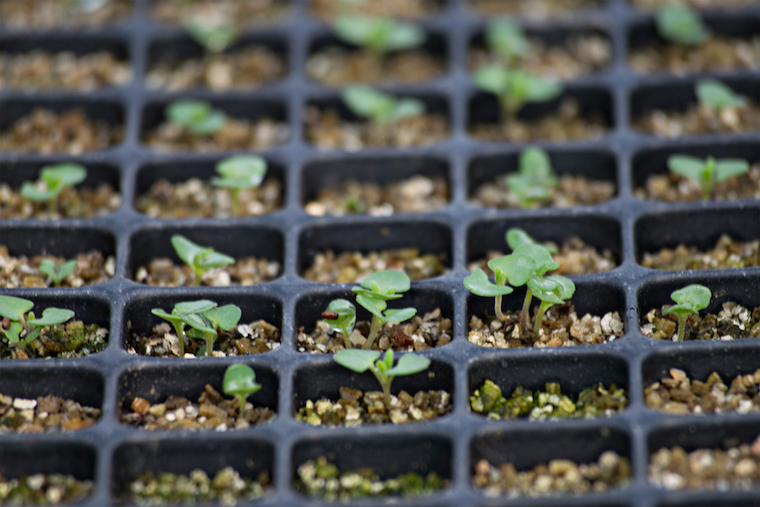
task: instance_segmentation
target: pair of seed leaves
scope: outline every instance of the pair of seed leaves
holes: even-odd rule
[[[699,284],[692,284],[675,291],[670,296],[677,304],[670,307],[662,311],[663,316],[672,313],[680,317],[693,313],[697,313],[709,305],[712,294],[709,288]]]
[[[509,191],[519,199],[522,207],[528,208],[535,202],[547,199],[550,195],[551,190],[557,186],[559,181],[553,169],[548,153],[542,149],[534,147],[529,147],[522,151],[520,155],[518,172],[507,174],[506,178]]]
[[[671,172],[693,180],[699,183],[707,199],[712,189],[715,184],[740,175],[747,173],[749,169],[749,165],[746,160],[736,159],[725,159],[717,160],[711,156],[704,159],[686,155],[672,155],[667,159],[667,164]]]
[[[180,99],[169,103],[165,111],[166,118],[173,124],[182,129],[198,135],[212,135],[220,131],[225,125],[227,121],[227,116],[225,112],[219,109],[215,109],[207,102],[198,100],[186,99]]]
[[[226,265],[232,264],[236,261],[233,257],[217,252],[211,247],[203,247],[194,243],[181,235],[172,235],[171,242],[176,252],[180,259],[193,269],[195,273],[202,273],[208,270]]]
[[[346,42],[366,48],[378,55],[382,55],[388,52],[410,49],[421,45],[426,39],[425,32],[418,26],[410,23],[397,21],[391,18],[379,17],[370,17],[354,15],[346,15],[338,18],[332,26],[337,36]]]
[[[368,118],[380,125],[389,125],[408,117],[417,116],[424,113],[425,105],[421,100],[410,98],[397,98],[392,95],[378,91],[371,87],[362,85],[354,85],[346,88],[342,94],[342,99],[352,112],[361,118]]]
[[[230,330],[239,322],[242,313],[239,307],[231,304],[219,307],[216,302],[208,300],[199,300],[195,301],[177,303],[172,310],[171,314],[166,312],[162,309],[153,309],[152,313],[172,323],[178,330],[184,328],[184,323],[205,334],[216,335],[216,327],[225,330]]]
[[[46,308],[43,312],[41,318],[35,318],[33,313],[26,314],[31,311],[34,306],[33,302],[25,299],[8,296],[0,296],[0,317],[8,318],[11,322],[9,329],[1,331],[13,343],[19,342],[20,334],[24,329],[23,322],[36,328],[31,330],[23,340],[28,343],[35,339],[40,333],[43,326],[47,326],[61,324],[72,318],[76,314],[72,311],[67,309],[51,308]]]
[[[381,383],[392,380],[396,376],[403,376],[415,374],[425,370],[430,364],[430,359],[411,353],[403,354],[394,368],[394,353],[392,349],[387,350],[383,359],[379,359],[381,354],[379,351],[375,351],[356,349],[345,349],[336,353],[333,358],[338,364],[358,373],[362,373],[370,369],[378,376]]]
[[[43,184],[41,185],[35,182],[25,181],[22,185],[20,192],[23,197],[35,201],[49,201],[56,198],[64,189],[77,185],[86,179],[87,171],[82,165],[73,163],[65,163],[46,166],[40,171],[40,178]]]

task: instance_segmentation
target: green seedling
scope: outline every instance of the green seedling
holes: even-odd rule
[[[194,243],[183,236],[178,234],[171,237],[171,242],[177,254],[183,262],[193,270],[195,277],[194,281],[195,285],[199,285],[204,274],[212,269],[220,267],[225,265],[234,264],[235,260],[233,257],[217,252],[211,247],[203,247]]]
[[[210,103],[204,101],[187,99],[181,99],[170,102],[165,110],[165,116],[174,125],[193,134],[207,136],[213,135],[223,129],[227,121],[227,115],[222,111],[217,109],[213,109]]]
[[[241,191],[246,189],[257,188],[262,182],[267,171],[267,162],[262,157],[241,155],[231,157],[223,160],[216,164],[216,171],[221,176],[211,178],[211,183],[216,186],[230,189],[232,201],[232,212],[233,216],[240,216],[240,207],[239,203]]]
[[[335,362],[357,373],[363,373],[369,369],[375,376],[382,387],[386,407],[390,407],[390,389],[393,379],[397,376],[403,376],[412,375],[424,371],[430,364],[430,360],[412,353],[403,354],[394,368],[394,354],[392,349],[387,350],[384,357],[380,360],[380,352],[354,349],[345,349],[334,354],[333,358]]]
[[[373,316],[367,341],[364,345],[363,349],[371,349],[376,338],[384,323],[396,323],[405,321],[415,316],[416,308],[388,309],[386,301],[401,298],[403,293],[410,289],[410,279],[404,272],[391,270],[383,270],[375,273],[364,279],[360,286],[353,287],[352,291],[356,293],[356,302],[370,312]]]
[[[383,93],[367,86],[359,85],[353,85],[345,88],[342,94],[342,100],[353,113],[360,117],[369,119],[382,128],[386,127],[404,118],[416,116],[424,113],[426,107],[422,101],[410,98],[397,98],[389,94]]]
[[[503,58],[506,63],[510,66],[528,53],[530,49],[530,45],[521,26],[510,20],[501,20],[490,23],[485,32],[485,39],[488,46],[491,51],[496,53]]]
[[[674,313],[678,319],[678,331],[676,341],[683,341],[684,337],[687,318],[691,314],[696,314],[709,305],[712,295],[710,289],[702,285],[696,284],[692,284],[675,291],[671,295],[671,299],[677,303],[662,311],[663,315]]]
[[[248,396],[257,392],[263,387],[256,382],[256,378],[254,370],[248,366],[243,364],[234,364],[226,369],[223,380],[223,390],[225,394],[236,397],[239,405],[239,412],[241,415],[245,412],[246,400]]]
[[[422,45],[426,39],[425,32],[415,24],[397,21],[389,18],[346,15],[337,18],[333,25],[334,32],[341,40],[361,47],[379,59],[389,52],[411,49]]]
[[[534,328],[534,332],[537,336],[541,327],[542,319],[546,311],[552,306],[556,304],[561,304],[572,297],[575,291],[575,284],[569,279],[563,276],[557,275],[544,277],[534,276],[527,283],[529,291],[537,298],[542,301],[535,318]]]
[[[669,41],[686,45],[697,45],[703,42],[709,38],[710,32],[709,28],[705,25],[701,16],[698,12],[684,5],[674,4],[662,6],[658,9],[655,17],[656,27],[660,36]]]
[[[547,102],[559,96],[563,90],[563,86],[558,82],[528,74],[518,69],[508,69],[496,64],[492,64],[483,67],[475,73],[474,78],[476,85],[484,91],[495,94],[499,101],[504,117],[509,120],[514,120],[518,112],[525,104]]]
[[[747,97],[736,93],[727,85],[719,81],[712,79],[700,79],[695,86],[695,90],[700,106],[719,111],[728,108],[742,108],[746,106],[748,102]]]
[[[521,312],[520,325],[523,332],[528,329],[530,304],[533,296],[533,288],[540,289],[544,274],[549,271],[556,270],[559,266],[552,258],[548,250],[544,246],[533,244],[528,245],[522,245],[516,248],[511,255],[524,258],[521,262],[513,262],[514,266],[519,269],[514,269],[509,280],[512,285],[516,287],[525,284],[527,287],[526,294]]]
[[[725,159],[717,160],[713,157],[708,157],[704,159],[686,155],[671,155],[667,161],[668,168],[674,173],[697,182],[701,187],[703,200],[709,200],[715,184],[748,173],[749,165],[746,160],[736,159]]]
[[[494,307],[495,314],[499,320],[503,322],[507,320],[502,310],[502,300],[503,296],[512,293],[514,289],[507,285],[507,274],[503,271],[502,263],[491,263],[490,260],[488,265],[494,272],[495,283],[491,282],[484,270],[478,269],[463,280],[464,285],[470,292],[483,297],[495,297]]]
[[[81,12],[89,13],[97,11],[109,3],[112,0],[66,0],[66,2],[69,7],[70,8],[78,10]]]
[[[9,321],[7,330],[0,323],[0,334],[4,335],[14,345],[23,350],[37,338],[41,332],[43,327],[64,323],[74,317],[74,312],[66,309],[52,308],[46,308],[39,319],[31,311],[34,306],[33,302],[25,299],[8,296],[0,296],[0,317]]]
[[[522,229],[518,228],[510,228],[506,233],[505,238],[508,245],[513,251],[523,245],[539,245],[544,247],[551,254],[557,253],[557,249],[554,247],[550,247],[539,243]]]
[[[70,260],[59,265],[49,259],[45,259],[40,262],[39,270],[44,274],[50,277],[54,285],[57,287],[70,275],[74,272],[77,264],[77,260]]]
[[[51,215],[56,211],[56,199],[64,189],[75,186],[85,180],[87,173],[86,169],[82,165],[73,163],[63,163],[43,167],[40,173],[40,178],[37,182],[25,181],[22,185],[20,192],[22,197],[29,199],[36,202],[42,202],[47,201],[48,205],[48,210]]]
[[[522,207],[526,209],[550,197],[552,190],[557,187],[559,181],[553,169],[549,156],[544,150],[534,147],[529,147],[521,152],[518,171],[507,175],[506,179],[509,191],[518,198]]]
[[[205,48],[207,54],[216,54],[221,53],[235,42],[239,35],[239,31],[234,23],[215,24],[196,21],[189,21],[184,25],[185,29],[193,40]]]
[[[205,348],[205,356],[210,357],[217,337],[220,330],[228,331],[234,328],[238,323],[242,314],[241,309],[235,305],[230,304],[220,307],[215,307],[200,313],[195,313],[187,315],[184,320],[191,328],[188,332],[188,336],[195,338],[203,338],[206,342],[205,347],[200,350],[199,354],[203,353]]]
[[[195,301],[177,303],[170,314],[159,308],[155,308],[151,310],[152,313],[168,321],[173,325],[179,341],[179,356],[184,358],[185,329],[187,325],[186,318],[190,315],[202,313],[216,307],[217,303],[207,300],[199,300]]]
[[[322,313],[322,317],[334,332],[340,332],[344,339],[344,344],[347,349],[351,348],[350,335],[354,328],[356,321],[356,310],[354,305],[350,302],[344,299],[337,299],[330,302],[326,310]]]

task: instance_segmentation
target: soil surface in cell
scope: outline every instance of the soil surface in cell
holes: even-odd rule
[[[534,322],[532,318],[528,329],[523,333],[519,325],[520,311],[504,311],[507,321],[502,323],[498,318],[488,315],[484,317],[474,315],[470,317],[468,340],[477,345],[494,348],[547,347],[597,344],[610,342],[624,335],[624,323],[618,312],[608,312],[601,317],[585,314],[582,318],[578,317],[572,304],[568,303],[551,307],[543,317],[539,337],[533,333]],[[534,314],[538,307],[534,306]]]
[[[565,80],[596,72],[610,65],[613,54],[611,42],[607,37],[592,33],[577,33],[569,35],[561,44],[548,44],[538,37],[529,37],[530,49],[519,58],[519,68],[529,74]],[[509,68],[513,64],[495,53],[491,53],[482,45],[471,48],[468,63],[471,72],[490,63],[499,63]]]
[[[296,489],[311,497],[318,497],[331,502],[335,501],[348,502],[363,498],[397,496],[408,498],[430,496],[446,487],[449,481],[438,476],[435,472],[431,472],[424,476],[413,472],[382,480],[371,467],[354,470],[341,471],[321,455],[316,461],[310,460],[299,466],[297,472],[298,476],[294,485]]]
[[[380,270],[397,270],[404,271],[412,281],[440,276],[446,272],[445,255],[431,253],[421,254],[419,248],[400,248],[369,252],[365,254],[358,252],[344,252],[336,255],[332,250],[315,254],[314,261],[304,272],[303,277],[308,280],[324,283],[360,283],[368,276]]]
[[[713,340],[730,341],[735,339],[752,338],[760,338],[760,307],[750,309],[733,302],[724,302],[721,310],[718,314],[708,313],[704,315],[691,314],[687,317],[684,340]],[[678,320],[674,314],[662,315],[662,311],[671,305],[665,305],[660,309],[652,309],[642,318],[640,332],[646,336],[661,340],[675,341],[677,336]]]
[[[654,254],[645,252],[641,260],[641,265],[648,268],[664,270],[688,270],[721,269],[755,267],[760,266],[760,240],[741,242],[732,240],[728,235],[723,234],[712,249],[705,251],[700,251],[697,247],[680,244],[673,249],[665,248]]]
[[[441,114],[433,113],[404,118],[385,128],[373,122],[344,121],[336,109],[321,110],[315,107],[308,107],[305,112],[305,135],[307,140],[321,149],[338,149],[353,151],[370,148],[387,147],[415,147],[431,145],[445,140],[449,135],[448,120]]]
[[[72,358],[88,356],[105,350],[108,344],[108,330],[95,324],[85,325],[81,320],[75,320],[62,324],[42,327],[41,333],[29,344],[22,349],[9,342],[6,338],[0,339],[0,359],[57,358]],[[11,322],[4,318],[0,323],[6,329]]]
[[[235,429],[243,429],[268,423],[276,417],[276,413],[267,407],[255,407],[248,401],[243,414],[240,413],[238,399],[226,400],[212,385],[206,384],[204,391],[195,403],[182,396],[171,395],[164,402],[151,404],[148,400],[138,397],[133,398],[130,405],[131,412],[120,413],[120,419],[122,423],[148,430],[206,430],[225,431]]]
[[[633,128],[642,132],[660,137],[675,138],[691,135],[706,134],[736,134],[760,130],[760,107],[750,100],[745,108],[725,108],[721,110],[691,104],[684,110],[656,110],[650,111],[640,116],[633,121]]]
[[[673,368],[669,370],[670,378],[666,377],[649,385],[645,390],[645,397],[646,403],[650,408],[670,414],[704,414],[733,412],[746,413],[760,411],[760,395],[757,388],[760,383],[760,368],[751,374],[737,375],[727,386],[717,372],[712,372],[704,382],[696,379],[690,379],[683,370]]]
[[[750,38],[742,38],[730,37],[714,33],[711,38],[701,44],[694,46],[671,43],[657,43],[638,48],[632,49],[628,59],[629,66],[638,72],[646,73],[664,71],[678,75],[707,71],[716,72],[722,72],[746,69],[756,69],[760,67],[760,35],[756,35]]]
[[[263,320],[259,320],[248,324],[240,324],[231,331],[219,331],[211,356],[216,357],[223,357],[264,353],[280,347],[280,330],[275,326]],[[131,328],[131,323],[125,346],[128,353],[159,357],[179,357],[179,340],[172,326],[167,323],[161,323],[153,327],[152,332],[148,336],[139,334]],[[201,348],[205,346],[205,341],[201,339],[186,338],[184,342],[185,358],[206,357],[206,355],[199,356]]]
[[[252,89],[283,78],[287,71],[287,66],[280,56],[265,46],[261,45],[253,45],[226,53],[178,61],[174,58],[161,58],[148,72],[145,78],[147,86],[154,88],[161,88],[173,91],[194,88],[209,88],[215,91],[224,91],[234,89]]]
[[[5,396],[0,393],[0,434],[7,433],[43,433],[59,431],[71,431],[83,429],[95,424],[100,417],[102,411],[97,408],[84,406],[71,399],[65,399],[55,396],[41,396],[34,399],[14,398],[10,396]]]
[[[225,125],[216,133],[212,135],[206,135],[194,134],[169,122],[163,122],[145,135],[143,141],[152,149],[164,152],[187,151],[194,151],[204,153],[235,150],[264,150],[282,144],[289,139],[289,129],[286,123],[266,117],[253,120],[244,119],[228,116]]]
[[[59,114],[43,108],[35,108],[31,113],[16,120],[5,130],[0,133],[0,152],[30,152],[42,154],[61,153],[76,155],[86,152],[106,149],[121,142],[124,136],[124,128],[120,125],[112,125],[102,120],[90,120],[82,109],[72,109]]]
[[[666,174],[653,174],[648,177],[644,187],[636,187],[633,194],[640,199],[676,202],[698,201],[702,199],[702,192],[700,184],[694,180],[672,173]],[[719,201],[752,198],[760,199],[760,164],[753,164],[746,174],[726,180],[715,185],[711,194],[711,200]]]
[[[362,391],[343,386],[339,388],[340,398],[336,401],[324,398],[315,401],[307,400],[305,404],[296,414],[296,419],[314,426],[359,426],[367,424],[380,424],[390,422],[394,424],[421,422],[437,418],[452,411],[451,394],[444,390],[417,391],[414,395],[402,390],[398,395],[391,395],[390,406],[386,405],[382,391]]]
[[[7,288],[41,288],[55,286],[49,276],[40,271],[39,266],[43,260],[51,260],[59,266],[69,259],[47,254],[36,255],[30,258],[25,256],[10,256],[8,248],[0,243],[0,287]],[[59,287],[80,287],[102,283],[114,276],[115,266],[115,260],[113,256],[104,257],[101,252],[92,249],[92,251],[75,255],[72,260],[77,260],[73,273],[61,281]]]
[[[417,19],[436,13],[440,8],[441,2],[437,0],[385,0],[381,2],[366,1],[362,2],[347,3],[343,0],[311,0],[310,5],[312,13],[322,18],[331,19],[347,13],[368,16],[384,16],[396,18]]]
[[[520,496],[539,496],[557,494],[572,494],[601,493],[614,489],[627,487],[631,483],[632,471],[630,460],[626,457],[622,457],[614,451],[604,451],[596,462],[578,464],[570,459],[559,459],[540,464],[530,470],[518,471],[512,463],[505,463],[498,465],[491,464],[485,459],[478,461],[475,465],[472,481],[474,487],[481,490],[487,496],[507,495],[511,497]]]
[[[373,343],[373,349],[383,351],[391,348],[395,351],[408,352],[425,350],[446,345],[451,341],[453,332],[452,320],[443,316],[440,309],[436,307],[434,311],[422,314],[418,313],[415,317],[403,323],[385,323]],[[314,330],[307,334],[301,326],[298,332],[296,346],[299,352],[320,353],[330,353],[337,352],[345,348],[345,342],[341,333],[332,331],[329,325],[322,320],[318,320]],[[366,342],[366,338],[369,334],[370,321],[358,321],[350,335],[350,341],[354,348],[361,348]]]
[[[104,2],[98,2],[97,8],[92,8],[93,2],[69,2],[58,0],[5,0],[0,3],[0,17],[3,25],[16,29],[33,28],[48,28],[62,26],[84,26],[93,27],[125,20],[131,14],[133,0],[112,0]]]
[[[417,175],[407,179],[380,184],[368,181],[348,180],[338,188],[325,188],[318,191],[315,199],[307,203],[305,207],[306,212],[314,216],[332,215],[339,216],[354,214],[368,214],[372,216],[387,216],[397,213],[415,213],[432,211],[445,207],[448,203],[450,193],[449,184],[445,178]]]
[[[87,480],[78,480],[73,475],[54,474],[35,474],[19,478],[7,479],[0,474],[0,502],[4,505],[52,505],[77,503],[90,495],[94,489],[94,482]]]
[[[423,50],[413,50],[398,52],[379,58],[373,54],[363,51],[335,46],[323,49],[310,56],[306,63],[306,71],[309,77],[323,84],[331,86],[341,86],[352,83],[370,83],[381,82],[416,83],[432,79],[445,72],[446,61]]]
[[[650,456],[649,471],[649,480],[654,486],[670,490],[693,489],[717,490],[725,492],[729,489],[750,489],[760,484],[760,436],[752,443],[733,444],[728,441],[724,442],[723,449],[698,449],[689,453],[679,446],[671,448],[662,448]]]
[[[651,9],[661,6],[676,3],[685,4],[696,9],[730,8],[731,7],[744,7],[754,4],[756,0],[677,0],[629,0],[636,6],[640,8]]]
[[[281,264],[277,261],[254,257],[245,257],[236,260],[234,264],[224,266],[208,271],[201,277],[200,284],[196,283],[195,275],[191,267],[186,265],[175,265],[169,258],[160,258],[154,259],[146,266],[138,267],[135,274],[135,281],[149,285],[175,287],[204,285],[202,286],[211,286],[252,285],[269,281],[278,277],[281,271]]]
[[[277,22],[289,12],[288,0],[194,0],[189,6],[175,0],[153,0],[150,6],[151,15],[158,21],[176,24],[185,24],[188,20],[211,23],[221,26],[232,23],[240,27],[246,27]]]
[[[559,264],[559,269],[547,273],[547,275],[560,275],[567,276],[599,273],[611,270],[617,266],[614,254],[606,248],[600,252],[593,247],[587,244],[580,238],[576,236],[570,238],[561,245],[550,241],[540,243],[545,246],[554,248],[558,251],[552,254],[553,260]],[[468,271],[473,272],[477,269],[483,269],[489,277],[493,277],[494,273],[487,265],[488,261],[506,255],[503,251],[487,250],[486,257],[468,264]]]
[[[11,188],[8,184],[0,182],[0,218],[56,220],[63,218],[89,218],[105,216],[114,212],[120,207],[122,202],[121,195],[108,183],[101,183],[96,187],[71,187],[63,189],[57,197],[55,209],[51,215],[47,202],[35,202],[22,197],[19,190]]]
[[[474,392],[470,399],[470,407],[473,412],[485,415],[490,419],[502,419],[527,418],[531,420],[557,420],[571,418],[592,418],[612,415],[626,408],[628,402],[627,391],[613,383],[608,389],[601,383],[584,389],[576,396],[562,394],[560,385],[554,382],[546,383],[543,390],[532,391],[519,386],[514,390],[511,396],[505,397],[500,387],[487,379],[482,386]]]
[[[102,51],[80,55],[70,51],[55,53],[39,50],[20,54],[0,53],[0,88],[9,88],[29,90],[34,89],[61,89],[83,91],[90,91],[104,87],[123,85],[131,80],[132,74],[131,66],[107,51]]]
[[[530,207],[555,207],[564,208],[576,206],[593,205],[611,200],[615,195],[615,185],[612,181],[598,180],[592,180],[583,175],[561,174],[559,178],[559,184],[549,190],[549,198],[534,202]],[[510,191],[505,175],[500,173],[494,180],[483,184],[476,189],[470,201],[483,207],[499,208],[523,208],[520,199]]]
[[[591,113],[588,117],[584,116],[578,103],[569,97],[561,101],[557,110],[547,115],[534,119],[520,119],[497,123],[475,123],[470,128],[470,135],[481,141],[500,142],[507,141],[517,143],[542,140],[556,142],[562,142],[581,139],[598,139],[605,135],[609,129],[603,117],[597,113]]]
[[[507,14],[524,15],[532,18],[536,17],[541,18],[576,14],[576,12],[583,13],[589,9],[599,8],[604,4],[605,0],[556,0],[552,1],[516,0],[507,1],[501,0],[469,0],[470,8],[481,14]]]

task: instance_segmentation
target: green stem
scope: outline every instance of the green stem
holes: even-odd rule
[[[236,396],[238,400],[239,404],[239,415],[241,416],[244,414],[245,410],[246,400],[246,396],[243,394],[237,394]]]
[[[196,286],[200,286],[202,278],[203,272],[203,271],[194,267],[193,266],[194,278],[194,285]]]
[[[53,216],[55,212],[56,206],[55,198],[53,198],[48,200],[48,212],[51,217]]]
[[[534,332],[538,337],[539,331],[541,328],[542,319],[545,313],[554,303],[549,303],[542,301],[539,307],[535,320],[534,328]]]
[[[349,334],[347,330],[347,328],[341,328],[341,332],[342,332],[344,338],[344,342],[346,349],[349,349],[353,347],[351,347],[351,343],[349,338]]]
[[[184,322],[180,325],[175,324],[174,327],[178,337],[179,343],[179,357],[184,357]]]
[[[240,205],[239,201],[240,189],[233,188],[231,190],[232,212],[233,217],[240,217]]]
[[[390,388],[393,377],[387,377],[381,374],[375,367],[371,367],[371,370],[380,384],[382,388],[384,396],[385,405],[387,410],[390,410]]]
[[[529,315],[530,305],[532,298],[532,294],[529,288],[526,292],[526,294],[521,312],[520,320],[520,324],[521,332],[524,333],[527,331],[529,323]]]
[[[678,315],[678,332],[677,336],[676,341],[683,341],[685,334],[686,322],[689,315],[683,314],[685,315]]]
[[[505,322],[507,317],[503,314],[502,309],[502,295],[498,295],[496,296],[495,297],[495,313],[497,317],[500,321]]]
[[[211,352],[213,348],[216,336],[216,334],[213,335],[209,333],[204,333],[206,344],[206,355],[207,357],[211,357]]]
[[[371,350],[374,341],[380,330],[382,326],[382,321],[374,314],[371,324],[369,335],[366,343],[364,344],[363,349]]]

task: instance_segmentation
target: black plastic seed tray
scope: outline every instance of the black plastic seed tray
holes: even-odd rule
[[[303,68],[311,50],[331,41],[328,28],[297,0],[281,21],[247,31],[243,42],[262,41],[288,61],[286,78],[255,90],[218,93],[200,89],[177,93],[150,89],[143,82],[148,66],[163,54],[189,55],[200,53],[178,28],[151,19],[148,0],[136,0],[132,16],[120,24],[94,29],[14,30],[0,26],[0,50],[107,48],[130,61],[135,76],[127,86],[83,93],[0,90],[0,130],[39,104],[59,111],[82,106],[90,116],[125,125],[125,141],[112,148],[79,156],[0,153],[0,180],[17,186],[48,163],[76,159],[90,170],[85,186],[108,180],[120,191],[124,202],[117,212],[98,219],[0,220],[0,239],[15,255],[48,252],[65,256],[94,248],[116,256],[116,275],[105,284],[73,289],[0,289],[0,293],[34,299],[39,308],[54,305],[75,309],[79,318],[109,327],[109,346],[104,352],[81,359],[0,362],[0,393],[16,396],[62,395],[103,409],[99,423],[80,432],[0,436],[0,474],[10,477],[39,472],[64,472],[95,481],[95,493],[80,505],[94,507],[122,503],[126,483],[146,470],[187,472],[198,466],[212,473],[229,464],[249,478],[268,470],[274,482],[270,494],[256,505],[317,505],[292,487],[298,466],[306,460],[328,454],[342,468],[375,467],[382,477],[410,471],[435,471],[451,482],[447,489],[430,499],[382,501],[402,505],[482,506],[727,507],[760,505],[760,491],[668,492],[649,485],[647,474],[648,456],[662,446],[718,446],[724,438],[750,440],[760,433],[760,414],[668,416],[647,409],[643,397],[644,387],[674,366],[700,378],[715,370],[726,378],[760,368],[760,341],[670,343],[645,338],[637,329],[641,314],[668,301],[671,290],[689,283],[705,283],[716,293],[710,311],[729,299],[751,306],[760,306],[760,268],[657,273],[638,264],[641,254],[681,243],[710,247],[723,232],[743,241],[760,238],[760,201],[673,204],[637,200],[632,189],[653,172],[663,172],[670,153],[743,157],[760,161],[760,133],[702,136],[665,141],[632,130],[631,119],[656,106],[682,107],[693,99],[694,78],[635,74],[625,63],[628,49],[654,37],[651,15],[622,0],[608,0],[600,8],[542,21],[523,17],[531,32],[561,43],[563,34],[589,30],[607,35],[614,49],[614,62],[602,71],[569,82],[566,93],[578,98],[584,110],[600,112],[610,130],[601,140],[537,144],[549,150],[558,172],[582,174],[615,183],[616,197],[600,205],[565,209],[513,210],[484,209],[468,201],[478,185],[514,168],[522,145],[480,142],[467,134],[473,122],[496,119],[495,101],[475,89],[467,70],[469,44],[481,40],[486,19],[461,0],[448,0],[421,24],[433,34],[428,48],[447,59],[446,73],[429,83],[387,88],[420,97],[449,119],[451,138],[428,148],[367,150],[357,153],[318,150],[304,138],[303,111],[308,104],[337,104],[338,90],[311,82]],[[340,429],[315,428],[296,422],[293,413],[308,397],[335,396],[340,385],[370,388],[375,380],[340,368],[327,356],[298,353],[294,340],[298,327],[311,328],[330,298],[351,293],[348,285],[310,283],[300,276],[318,250],[369,250],[402,245],[443,254],[447,274],[412,284],[407,300],[423,312],[439,307],[453,319],[453,342],[423,353],[432,360],[431,374],[397,380],[393,389],[447,389],[453,394],[453,413],[427,424]],[[538,239],[560,241],[576,234],[595,247],[611,249],[619,264],[610,272],[573,278],[579,287],[573,300],[580,312],[620,311],[626,326],[625,336],[607,344],[571,348],[485,349],[466,341],[468,317],[488,311],[492,303],[470,295],[462,285],[468,264],[493,248],[504,249],[503,234],[509,226],[521,226]],[[135,211],[135,198],[159,178],[211,177],[214,163],[229,154],[155,153],[140,141],[161,118],[163,105],[177,97],[203,97],[234,116],[255,118],[266,113],[288,123],[290,141],[263,153],[274,177],[283,183],[283,209],[255,218],[166,220],[149,218]],[[148,310],[200,297],[241,306],[245,323],[262,317],[281,327],[283,341],[277,350],[254,356],[192,360],[133,356],[123,349],[129,323],[144,332],[159,321]],[[219,388],[225,367],[237,361],[253,365],[264,388],[251,399],[278,412],[276,423],[247,430],[203,433],[138,431],[118,423],[117,414],[136,395],[155,402],[173,393],[196,397],[207,382]],[[599,494],[541,499],[487,498],[470,485],[474,464],[484,457],[496,464],[511,461],[520,469],[560,457],[588,463],[610,448],[632,460],[633,476],[630,487]],[[470,413],[468,396],[488,377],[508,391],[519,385],[534,388],[554,380],[572,394],[598,381],[626,386],[630,407],[613,417],[562,422],[490,421]],[[283,274],[274,281],[251,287],[215,288],[152,288],[132,281],[137,266],[156,256],[172,255],[167,240],[175,231],[232,255],[261,255],[282,262]],[[352,177],[374,181],[398,180],[417,173],[444,177],[451,186],[450,205],[436,212],[385,217],[311,217],[303,206],[318,190]],[[706,20],[726,33],[760,32],[760,3],[739,9],[708,12]],[[760,86],[758,71],[717,75],[757,101]],[[557,107],[557,101],[524,111],[529,117]],[[519,308],[518,296],[506,303]]]

